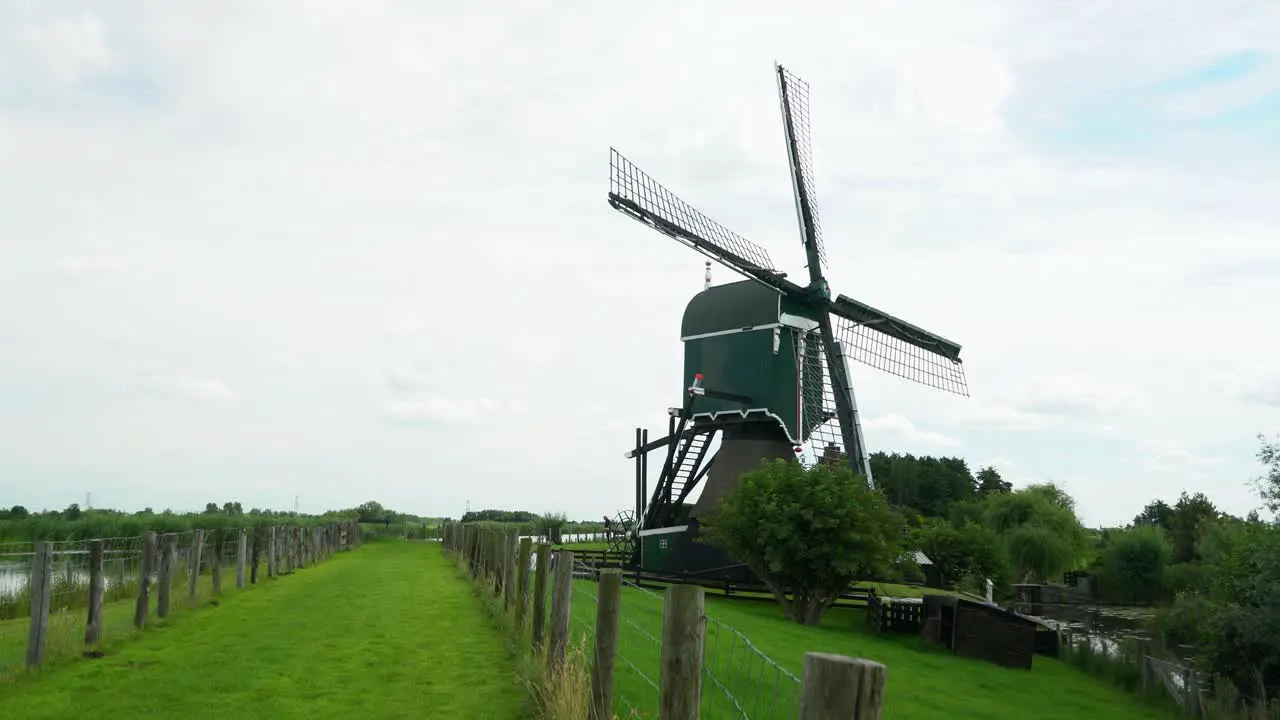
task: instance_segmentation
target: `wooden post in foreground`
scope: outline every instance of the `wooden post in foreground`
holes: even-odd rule
[[[177,543],[177,535],[173,533],[166,533],[163,539],[163,545],[160,555],[160,566],[158,580],[157,617],[166,618],[170,611],[173,574],[176,563]]]
[[[548,667],[553,676],[559,672],[564,663],[567,651],[570,631],[570,615],[573,587],[574,552],[562,549],[556,552],[555,571],[551,607],[551,619]]]
[[[799,720],[880,720],[883,708],[886,678],[886,667],[880,663],[827,653],[810,652],[805,654],[799,704]]]
[[[134,623],[135,627],[141,629],[147,624],[149,611],[151,576],[153,572],[152,564],[156,554],[156,533],[151,530],[143,534],[143,540],[139,562],[139,589],[135,608]]]
[[[697,720],[700,716],[701,690],[705,648],[704,588],[694,585],[672,585],[665,592],[663,607],[659,716],[660,720]]]
[[[598,594],[595,637],[591,668],[591,720],[613,720],[613,712],[615,664],[616,660],[622,583],[621,570],[616,568],[601,569],[597,590]]]
[[[34,557],[28,587],[30,606],[30,623],[26,662],[27,668],[40,668],[43,663],[49,624],[49,615],[52,591],[53,569],[53,547],[51,542],[41,541],[34,544]]]
[[[236,574],[236,585],[237,589],[245,589],[247,554],[247,538],[245,529],[241,528],[238,532],[237,541]]]
[[[529,608],[529,560],[532,547],[532,539],[520,537],[517,551],[515,613],[516,628],[522,627]]]
[[[88,608],[84,642],[87,646],[95,646],[100,642],[103,616],[103,608],[105,589],[104,560],[105,542],[101,540],[94,540],[90,542],[89,561],[89,569]]]
[[[202,561],[202,554],[206,532],[202,529],[196,529],[194,535],[191,562],[191,573],[188,582],[188,601],[194,604],[197,596],[198,580],[201,571]]]
[[[539,649],[543,644],[545,632],[546,616],[547,577],[549,569],[551,545],[541,542],[537,547],[533,594],[532,642],[535,649]]]

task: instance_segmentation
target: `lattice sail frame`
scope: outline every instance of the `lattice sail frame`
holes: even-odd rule
[[[858,323],[833,314],[833,335],[843,347],[847,358],[902,378],[943,391],[967,397],[969,393],[963,363],[881,332],[872,325]]]
[[[969,395],[962,363],[953,361],[837,316],[832,316],[835,336],[845,358],[938,389],[964,396]],[[807,468],[821,461],[838,462],[840,454],[847,452],[836,411],[835,397],[831,374],[820,333],[815,330],[803,334],[802,339],[796,343],[795,358],[800,389],[801,419],[801,452],[798,458]],[[812,382],[807,379],[815,370],[821,373],[821,382]]]
[[[766,250],[717,222],[684,201],[635,165],[615,149],[610,148],[610,202],[617,209],[679,241],[709,255],[732,268],[743,272],[758,271],[774,271],[774,266]]]
[[[800,391],[801,421],[801,452],[797,457],[804,466],[810,467],[820,461],[838,462],[840,453],[846,452],[839,422],[836,416],[834,391],[820,333],[815,330],[803,334],[797,339],[795,352]],[[820,382],[813,382],[812,375],[815,371],[821,374]]]
[[[821,265],[829,267],[822,238],[821,223],[816,204],[816,193],[814,177],[809,101],[810,90],[807,82],[796,76],[780,64],[777,68],[780,84],[779,90],[785,114],[789,113],[794,141],[794,160],[800,172],[803,193],[808,199],[814,240]]]

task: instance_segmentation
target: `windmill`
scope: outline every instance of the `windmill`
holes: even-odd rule
[[[826,257],[815,199],[809,124],[809,85],[781,66],[775,64],[787,154],[809,281],[802,286],[775,268],[765,250],[691,207],[611,148],[610,206],[743,275],[742,281],[707,287],[689,301],[680,330],[685,349],[682,407],[669,408],[668,435],[652,442],[638,429],[635,447],[625,455],[636,461],[636,563],[653,572],[695,573],[729,569],[733,563],[716,549],[697,542],[698,525],[739,482],[742,473],[771,458],[798,456],[803,463],[838,462],[844,457],[853,473],[872,478],[847,362],[848,358],[933,388],[968,396],[959,345],[845,295],[832,296],[823,273]],[[662,453],[659,475],[651,493],[648,487],[648,454]],[[685,502],[700,484],[703,493],[692,507]]]

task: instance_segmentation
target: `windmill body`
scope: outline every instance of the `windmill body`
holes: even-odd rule
[[[667,436],[649,443],[646,431],[637,429],[635,447],[625,455],[636,462],[636,507],[627,546],[636,553],[632,561],[649,571],[747,579],[749,572],[713,547],[696,542],[701,522],[713,512],[718,501],[738,486],[742,475],[769,458],[797,458],[804,462],[843,462],[870,482],[870,470],[847,361],[855,361],[949,392],[967,394],[959,345],[844,295],[832,297],[822,271],[826,259],[814,196],[809,144],[807,84],[776,65],[787,150],[809,282],[801,286],[773,267],[766,251],[691,207],[613,149],[609,203],[616,209],[745,276],[741,281],[707,288],[689,301],[680,327],[685,353],[681,406],[670,408]],[[650,491],[648,473],[650,455],[658,459],[658,476]],[[698,487],[703,489],[696,503],[689,501]]]

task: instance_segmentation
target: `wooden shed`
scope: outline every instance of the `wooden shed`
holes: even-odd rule
[[[1036,637],[1036,622],[996,606],[973,600],[953,596],[930,594],[923,597],[924,636],[931,642],[942,646],[959,656],[983,660],[1010,668],[1031,669]]]

